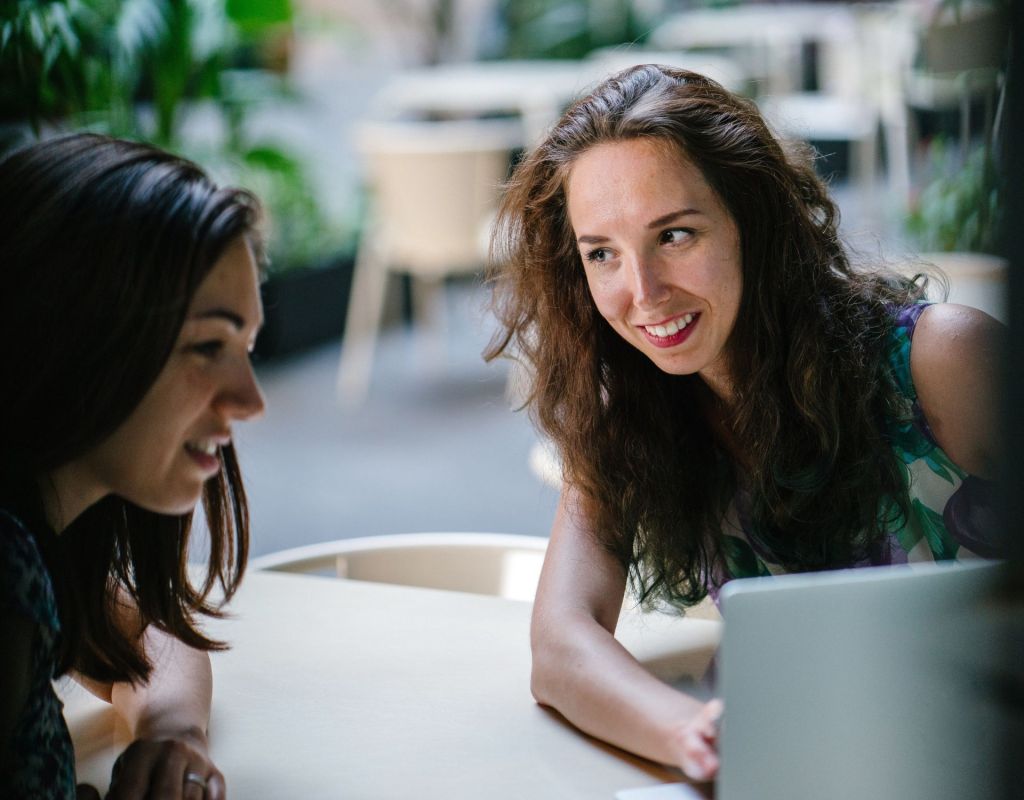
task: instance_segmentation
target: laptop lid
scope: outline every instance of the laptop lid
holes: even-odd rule
[[[994,616],[985,610],[1000,564],[980,562],[869,568],[732,581],[723,588],[722,607],[725,624],[720,657],[720,693],[726,704],[720,739],[721,765],[716,800],[932,800],[995,797],[999,778],[1000,713],[990,671],[998,652]]]

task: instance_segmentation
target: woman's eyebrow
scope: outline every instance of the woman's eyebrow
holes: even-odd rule
[[[647,228],[652,229],[657,228],[687,216],[702,214],[699,210],[691,208],[686,208],[680,210],[671,212],[660,217],[648,223]]]
[[[224,319],[231,323],[236,329],[241,330],[245,327],[245,319],[237,313],[231,310],[223,308],[215,308],[192,315],[192,320],[217,319]]]
[[[654,229],[658,228],[687,216],[700,215],[703,213],[697,209],[691,208],[686,208],[674,211],[661,216],[647,224],[647,229]],[[577,242],[581,244],[600,244],[608,241],[608,237],[596,235],[584,235],[577,238]]]

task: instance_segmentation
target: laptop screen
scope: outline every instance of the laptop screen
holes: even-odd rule
[[[999,778],[1002,714],[989,677],[997,654],[999,617],[984,607],[1001,565],[982,561],[975,564],[923,564],[737,580],[726,585],[721,598],[725,624],[720,663],[720,692],[726,704],[720,742],[722,760],[716,795],[718,800],[899,800],[995,797]]]

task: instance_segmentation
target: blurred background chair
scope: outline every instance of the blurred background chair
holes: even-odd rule
[[[902,5],[872,5],[833,9],[819,30],[805,29],[803,43],[813,56],[811,63],[803,65],[803,80],[795,91],[769,92],[757,101],[766,118],[783,137],[813,142],[819,147],[846,146],[849,175],[854,184],[870,199],[879,185],[882,157],[879,135],[883,136],[888,188],[898,205],[905,207],[910,195],[910,174],[907,139],[908,134],[906,105],[901,93],[902,76],[912,54],[913,36],[908,16]]]
[[[413,321],[433,328],[435,357],[443,349],[439,344],[443,319],[443,288],[445,277],[480,272],[486,257],[489,227],[502,183],[507,176],[512,152],[523,144],[521,123],[513,119],[363,123],[356,135],[356,148],[365,165],[369,196],[367,221],[358,249],[337,378],[339,400],[353,407],[364,400],[370,381],[374,349],[381,321],[389,276],[398,272],[412,277]]]
[[[1009,42],[1009,22],[1006,10],[995,5],[967,5],[954,13],[951,9],[942,8],[917,31],[916,50],[904,74],[904,91],[908,106],[917,113],[958,112],[960,126],[959,139],[965,157],[972,135],[972,113],[977,105],[983,107],[983,140],[990,141],[997,121],[998,105],[1003,96],[1003,74]],[[911,133],[911,141],[915,145],[922,132],[915,126]]]
[[[546,538],[512,534],[439,532],[398,534],[344,539],[283,550],[250,560],[251,569],[327,575],[350,579],[465,592],[529,601],[533,600],[547,544]]]

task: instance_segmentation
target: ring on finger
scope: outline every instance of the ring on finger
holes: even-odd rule
[[[207,787],[207,780],[201,775],[194,772],[186,772],[183,781],[185,784],[192,783],[197,785],[205,791]]]

